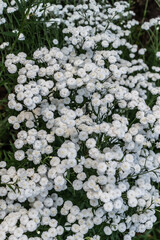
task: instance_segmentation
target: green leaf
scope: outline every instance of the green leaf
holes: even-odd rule
[[[18,34],[11,32],[1,32],[1,34],[6,36],[13,37],[14,37]]]

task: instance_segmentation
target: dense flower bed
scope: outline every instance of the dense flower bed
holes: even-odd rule
[[[45,11],[43,4],[32,8],[27,14],[34,13],[38,19],[44,18],[44,12],[47,19],[46,26],[51,29],[55,23],[59,29],[63,43],[63,47],[58,47],[59,41],[54,39],[51,49],[45,46],[35,51],[31,57],[21,51],[16,55],[11,53],[6,56],[5,65],[9,73],[16,77],[18,83],[8,98],[8,107],[14,111],[8,120],[17,133],[14,144],[15,148],[14,157],[19,163],[18,167],[12,166],[8,167],[4,161],[0,162],[0,173],[2,186],[0,188],[0,219],[2,219],[0,226],[0,239],[17,240],[80,240],[89,239],[95,240],[106,239],[115,234],[122,234],[124,240],[131,240],[137,232],[142,233],[151,228],[156,220],[155,209],[160,203],[159,191],[157,186],[160,181],[160,153],[158,153],[160,146],[159,138],[160,132],[160,90],[158,84],[160,68],[153,66],[151,70],[144,61],[145,48],[140,48],[130,40],[132,29],[139,23],[133,18],[135,13],[131,11],[127,2],[119,1],[112,6],[104,1],[97,1],[91,0],[75,5],[47,4]],[[159,24],[159,17],[156,20],[143,24],[141,28],[147,30],[154,25]],[[17,10],[19,6],[8,8],[8,11]],[[1,2],[2,6],[7,7],[5,3]],[[154,97],[154,101],[150,100],[150,96]],[[159,58],[160,52],[155,54]],[[5,42],[6,47],[10,44]]]

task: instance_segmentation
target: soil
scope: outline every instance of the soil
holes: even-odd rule
[[[156,1],[158,2],[159,1],[159,5],[160,3],[160,1],[158,0],[152,0],[148,0],[148,3],[147,12],[145,17],[145,21],[147,21],[152,18],[159,17],[160,17],[160,8],[156,2]],[[133,8],[133,9],[136,14],[135,18],[140,22],[143,20],[144,15],[145,5],[147,4],[147,0],[136,0],[134,5]]]

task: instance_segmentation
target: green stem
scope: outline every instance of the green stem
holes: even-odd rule
[[[155,1],[160,8],[160,3],[157,1],[159,0],[155,0]]]
[[[20,35],[23,31],[24,26],[28,15],[31,7],[32,5],[29,7],[28,8],[26,12],[26,14],[24,14],[24,16],[21,27],[18,33],[18,35],[16,39],[13,43],[11,48],[10,53],[12,53],[15,46],[17,42]]]
[[[144,15],[143,14],[142,25],[144,21],[147,13],[148,4],[149,0],[147,0],[145,4]]]
[[[146,0],[144,12],[143,17],[141,24],[141,26],[144,22],[147,12],[147,11],[149,0]],[[138,40],[139,38],[139,37],[142,31],[142,29],[141,27],[138,35]]]

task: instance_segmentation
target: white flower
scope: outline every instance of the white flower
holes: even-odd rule
[[[132,207],[136,207],[138,203],[137,199],[135,198],[129,198],[128,203],[129,206]]]
[[[61,176],[57,176],[54,180],[55,184],[60,186],[64,185],[65,181],[65,179]]]
[[[48,184],[48,179],[46,177],[42,177],[40,180],[40,185],[45,186]]]
[[[103,40],[101,44],[102,44],[103,47],[107,48],[109,46],[109,42],[105,40]]]
[[[29,107],[33,104],[33,100],[30,98],[25,98],[24,101],[23,101],[26,106]]]
[[[137,134],[135,138],[135,141],[139,144],[143,144],[143,143],[145,139],[143,135],[139,134]]]
[[[56,230],[57,230],[57,235],[62,235],[64,232],[64,228],[63,227],[59,225]]]
[[[121,164],[121,169],[124,171],[129,171],[131,167],[130,163],[129,162],[125,162]]]
[[[63,136],[64,134],[64,130],[61,128],[57,128],[55,132],[57,136]]]
[[[26,227],[29,232],[34,232],[37,228],[37,224],[32,220],[31,220],[27,222]]]
[[[117,209],[121,209],[122,205],[123,205],[123,201],[119,199],[118,199],[114,201],[114,208]]]
[[[109,201],[105,203],[104,206],[104,210],[107,212],[111,212],[113,209],[113,205],[111,201]]]
[[[79,139],[82,141],[86,141],[84,140],[88,139],[88,134],[86,132],[82,131],[81,131],[79,135]]]
[[[81,190],[83,186],[82,181],[78,180],[74,180],[73,183],[73,188],[76,190]]]
[[[16,65],[12,64],[11,63],[8,67],[8,72],[12,74],[16,73],[17,72],[17,68]]]
[[[69,223],[73,223],[77,220],[75,215],[69,214],[68,213],[67,220]]]
[[[10,177],[7,175],[2,175],[1,177],[1,181],[2,183],[6,183],[10,181]]]
[[[84,99],[83,100],[83,96],[79,95],[78,94],[75,98],[76,102],[80,104],[81,103],[82,103]]]
[[[106,163],[104,162],[102,162],[97,165],[97,169],[100,173],[104,173],[106,171],[107,167]]]
[[[7,239],[6,238],[6,233],[4,231],[0,230],[0,238],[3,240]]]
[[[76,233],[79,232],[80,228],[81,227],[77,224],[73,224],[71,228],[72,231]]]
[[[56,46],[58,44],[58,40],[57,39],[53,39],[53,42]]]
[[[118,224],[118,230],[121,232],[125,232],[126,228],[126,227],[125,223],[121,222],[123,223]]]
[[[146,228],[144,224],[140,224],[138,227],[138,231],[141,233],[144,233],[146,230]]]
[[[14,232],[14,236],[19,238],[20,237],[21,237],[23,233],[24,233],[23,228],[19,227],[17,228],[16,228]]]
[[[64,98],[68,97],[70,95],[70,91],[66,88],[64,88],[60,90],[60,96]]]
[[[88,148],[94,148],[96,146],[96,142],[94,138],[89,138],[86,142],[87,149]]]
[[[14,144],[17,149],[21,149],[22,148],[24,144],[23,140],[19,139],[17,139],[14,143]]]
[[[66,148],[59,148],[57,153],[60,158],[65,158],[68,154],[68,152]]]
[[[112,56],[109,56],[108,61],[112,64],[116,62],[117,61],[116,57]]]
[[[57,236],[57,232],[56,228],[52,228],[54,227],[51,228],[48,230],[49,236],[53,238],[53,237]]]
[[[157,134],[160,134],[160,125],[156,125],[154,128],[154,132]]]
[[[160,58],[160,52],[157,52],[156,55],[157,58]]]
[[[16,151],[14,155],[16,160],[20,161],[24,159],[25,158],[25,154],[23,150],[19,150],[17,151]]]
[[[64,76],[62,72],[58,72],[54,74],[54,77],[56,81],[63,81],[64,80]]]
[[[111,235],[112,233],[112,231],[110,227],[109,226],[105,226],[107,227],[104,227],[104,233],[107,235]]]
[[[124,235],[124,240],[131,240],[132,239],[130,235],[129,234],[125,234],[127,235]]]

